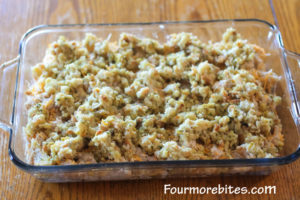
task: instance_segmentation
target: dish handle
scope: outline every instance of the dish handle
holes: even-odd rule
[[[0,89],[0,129],[2,129],[6,131],[9,131],[9,129],[12,129],[12,114],[14,98],[15,84],[17,69],[17,65],[19,60],[19,56],[17,56],[17,57],[4,63],[0,65],[0,82],[1,80]]]
[[[294,96],[295,101],[292,109],[299,123],[300,123],[300,54],[295,53],[287,50],[284,50],[285,55],[289,70],[289,74],[288,74],[291,84],[292,95]]]

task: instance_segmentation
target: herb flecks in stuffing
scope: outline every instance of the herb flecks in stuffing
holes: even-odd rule
[[[244,40],[234,29],[228,28],[220,42],[203,43],[195,36],[189,33],[172,34],[164,44],[148,38],[140,39],[133,35],[123,33],[117,42],[102,40],[88,33],[83,41],[70,41],[63,37],[50,44],[43,61],[31,68],[35,82],[27,92],[28,98],[28,121],[25,131],[28,142],[29,158],[34,165],[52,165],[131,161],[197,159],[265,158],[276,157],[283,145],[282,126],[275,107],[280,104],[281,98],[272,92],[272,87],[279,78],[273,71],[263,71],[265,53],[263,49]]]

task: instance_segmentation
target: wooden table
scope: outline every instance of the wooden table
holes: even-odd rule
[[[184,199],[239,199],[243,198],[252,199],[300,199],[300,160],[283,167],[276,172],[266,177],[252,176],[219,177],[207,178],[179,179],[149,180],[110,182],[78,183],[57,184],[40,182],[15,167],[11,162],[8,155],[8,134],[1,131],[0,136],[0,199],[53,199],[57,200],[66,199]],[[224,0],[147,0],[141,1],[119,0],[106,0],[92,1],[76,0],[72,1],[66,0],[62,1],[6,0],[0,0],[0,63],[10,59],[17,55],[19,41],[23,33],[29,28],[41,24],[80,23],[144,22],[174,20],[202,20],[232,18],[258,18],[274,23],[271,7],[268,0],[255,0],[251,1],[233,0],[228,1]],[[196,195],[192,196],[163,194],[163,185],[167,183],[176,186],[213,186],[229,184],[233,186],[245,186],[249,188],[270,185],[277,185],[277,195],[227,195],[223,196],[211,195]],[[286,48],[293,51],[300,52],[300,0],[274,0],[273,2]]]

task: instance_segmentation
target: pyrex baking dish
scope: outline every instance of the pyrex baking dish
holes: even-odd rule
[[[300,115],[299,98],[300,56],[284,49],[280,33],[276,26],[262,20],[252,19],[225,20],[180,22],[148,23],[122,24],[86,24],[64,25],[42,25],[29,30],[20,41],[19,54],[17,58],[1,67],[1,89],[0,93],[1,105],[1,127],[10,132],[9,149],[10,158],[16,166],[29,173],[41,180],[55,182],[105,180],[138,179],[172,177],[185,177],[240,174],[268,174],[279,166],[295,161],[300,155],[299,140],[300,142],[299,129]],[[217,160],[161,161],[107,163],[61,166],[34,166],[25,162],[25,142],[22,129],[26,125],[27,115],[24,103],[26,99],[25,92],[32,81],[30,67],[42,60],[48,44],[57,39],[59,35],[64,35],[68,38],[79,40],[83,38],[85,33],[89,32],[103,38],[111,37],[111,41],[116,40],[121,32],[133,33],[141,37],[148,37],[163,41],[168,34],[179,32],[190,32],[196,35],[203,41],[211,40],[216,41],[220,39],[222,34],[227,27],[233,27],[251,42],[263,47],[269,54],[266,60],[267,70],[271,69],[282,77],[276,88],[276,93],[283,97],[283,101],[277,110],[282,121],[285,138],[285,145],[280,157],[276,158]]]

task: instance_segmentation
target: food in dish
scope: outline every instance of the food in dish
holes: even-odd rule
[[[100,39],[90,33],[81,41],[70,41],[63,37],[50,44],[43,61],[32,67],[32,75],[35,81],[27,92],[28,123],[24,129],[28,143],[28,158],[33,165],[57,165],[136,161],[165,160],[229,159],[238,158],[269,158],[278,156],[284,142],[281,123],[275,108],[280,104],[281,98],[274,93],[273,86],[281,78],[271,71],[265,71],[264,60],[266,54],[263,49],[245,40],[232,28],[228,28],[220,42],[204,42],[190,33],[172,33],[164,44],[149,38],[140,38],[124,32],[116,43]]]

